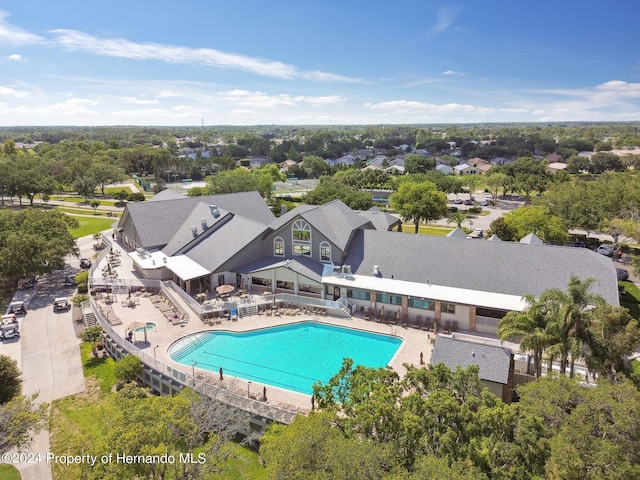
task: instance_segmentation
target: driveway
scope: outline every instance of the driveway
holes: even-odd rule
[[[74,295],[74,288],[63,287],[64,275],[74,273],[72,266],[67,266],[65,271],[58,271],[42,277],[33,289],[17,292],[14,299],[24,301],[27,308],[27,314],[19,318],[21,336],[20,340],[0,345],[0,352],[8,355],[17,360],[22,372],[23,385],[22,393],[26,395],[38,394],[38,401],[50,403],[54,400],[83,392],[85,385],[79,346],[79,341],[74,332],[71,310],[63,312],[53,312],[52,304],[55,297]],[[42,461],[38,463],[28,463],[15,465],[19,470],[23,479],[36,480],[50,480],[52,475],[50,465]],[[27,451],[44,457],[50,450],[48,429],[37,435]]]

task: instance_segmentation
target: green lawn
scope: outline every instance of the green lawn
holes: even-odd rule
[[[418,232],[419,234],[441,236],[445,236],[454,229],[448,227],[443,227],[431,225],[420,225]],[[415,229],[415,225],[412,223],[406,223],[402,225],[402,233],[414,233]]]
[[[633,318],[640,320],[640,290],[633,282],[627,281],[619,281],[618,285],[624,287],[626,293],[620,297],[620,302],[621,306],[626,307],[629,311]]]
[[[86,392],[61,399],[53,402],[50,430],[51,451],[57,454],[66,454],[71,446],[81,445],[85,442],[91,442],[91,437],[101,434],[101,420],[103,420],[105,407],[117,397],[110,391],[115,383],[114,366],[115,362],[110,358],[95,359],[91,355],[91,344],[84,342],[81,346],[81,355],[87,388]],[[244,479],[249,480],[263,480],[265,473],[258,460],[258,454],[254,451],[232,442],[226,446],[229,455],[224,465],[222,473],[211,478],[226,480]],[[53,464],[54,478],[69,478],[68,474],[79,478],[79,470]],[[4,474],[0,469],[0,480],[15,478]]]
[[[12,465],[8,465],[0,464],[0,479],[5,480],[22,480],[18,470]]]
[[[78,238],[89,235],[109,229],[117,219],[113,218],[97,216],[95,218],[71,215],[78,220],[80,227],[77,229],[70,230],[74,238]]]

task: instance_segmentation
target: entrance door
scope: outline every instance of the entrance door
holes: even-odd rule
[[[334,286],[333,300],[335,301],[339,299],[340,297],[340,287],[336,286]]]

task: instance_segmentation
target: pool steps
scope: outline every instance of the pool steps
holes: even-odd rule
[[[210,339],[216,336],[216,333],[205,332],[197,337],[197,338],[190,341],[185,345],[181,346],[176,352],[171,354],[172,360],[179,362],[184,358],[194,351],[200,346],[205,343]]]

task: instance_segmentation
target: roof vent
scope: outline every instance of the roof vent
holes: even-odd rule
[[[197,237],[198,235],[197,227],[196,226],[192,226],[191,229],[193,237]]]
[[[379,265],[374,265],[373,268],[373,272],[375,276],[380,276],[380,272]]]
[[[203,231],[207,229],[208,227],[206,218],[201,218],[201,224]]]
[[[217,205],[209,205],[210,211],[211,213],[214,218],[218,218],[220,215]]]

